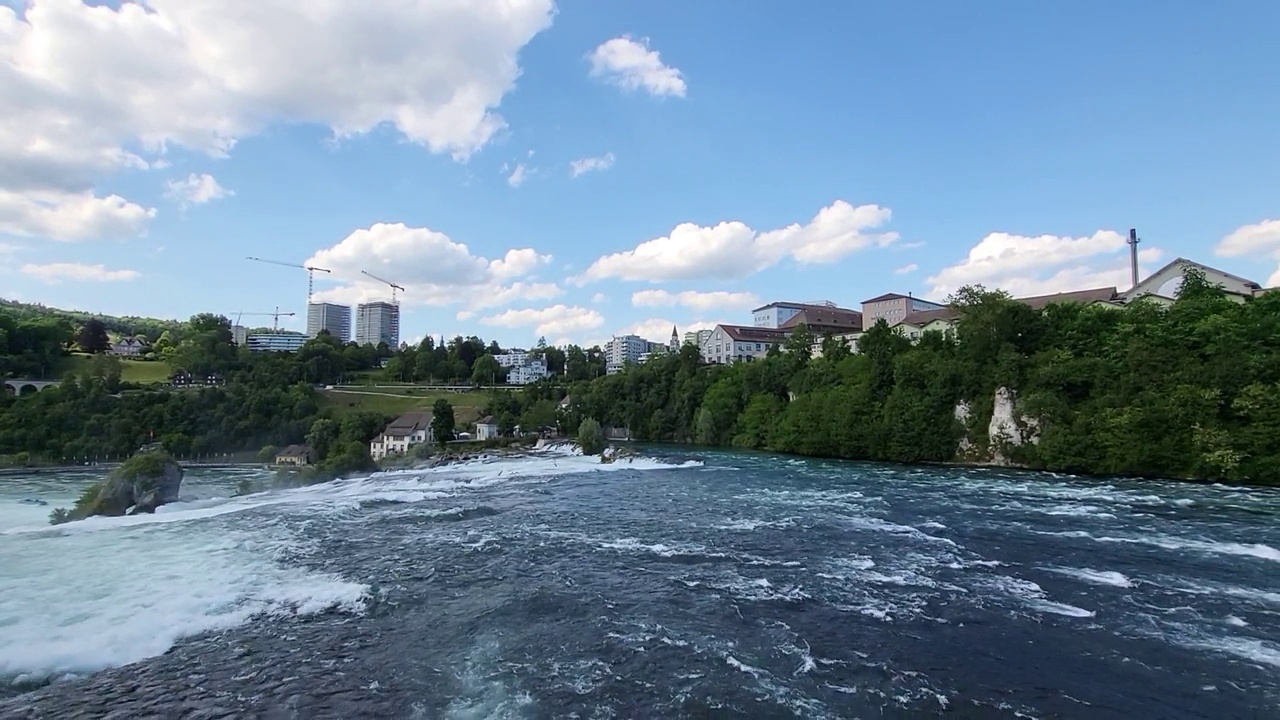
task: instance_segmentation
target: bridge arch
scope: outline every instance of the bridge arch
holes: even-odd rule
[[[45,389],[59,385],[59,381],[53,381],[26,379],[5,379],[4,384],[7,392],[13,395],[20,396],[26,396]]]

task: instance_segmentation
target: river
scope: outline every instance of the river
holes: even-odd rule
[[[264,475],[253,469],[189,470],[181,501],[150,516],[91,520],[55,527],[44,525],[50,508],[70,503],[92,472],[0,478],[0,717],[225,717],[536,718],[734,717],[1215,718],[1277,717],[1280,706],[1280,491],[1160,482],[1105,481],[976,469],[917,468],[659,448],[615,465],[559,453],[343,481],[288,491],[230,498],[237,481]],[[22,504],[20,498],[45,498],[49,506]]]

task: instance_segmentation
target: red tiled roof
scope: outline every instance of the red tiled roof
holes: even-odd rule
[[[792,330],[800,326],[805,326],[812,332],[822,333],[829,332],[844,332],[862,330],[863,321],[862,312],[843,308],[817,307],[809,307],[785,321],[778,329]]]
[[[732,340],[746,342],[768,342],[777,343],[785,341],[790,333],[781,329],[721,324],[716,327],[724,330]]]

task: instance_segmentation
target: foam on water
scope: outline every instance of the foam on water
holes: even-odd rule
[[[1065,532],[1046,532],[1045,534],[1067,537],[1085,538],[1102,543],[1144,544],[1172,551],[1189,550],[1207,553],[1246,556],[1280,563],[1280,550],[1265,544],[1257,543],[1251,544],[1156,535],[1132,537],[1096,536],[1084,531],[1067,531]]]
[[[1111,571],[1103,571],[1085,568],[1074,568],[1052,567],[1045,570],[1072,577],[1090,583],[1125,588],[1133,587],[1133,583],[1129,578],[1119,572]]]

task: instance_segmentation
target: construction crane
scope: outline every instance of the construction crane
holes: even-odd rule
[[[249,260],[288,267],[303,269],[308,272],[308,284],[307,301],[309,305],[312,299],[314,283],[314,272],[332,273],[329,269],[292,263],[269,260],[250,256],[245,259]]]
[[[404,287],[401,286],[372,274],[366,271],[362,270],[361,273],[375,280],[387,285],[391,287],[391,294],[392,304],[398,306],[398,303],[396,293],[397,290],[404,291]]]
[[[281,312],[277,306],[275,312],[241,312],[237,314],[236,325],[239,326],[241,318],[246,315],[253,316],[273,316],[273,330],[279,330],[279,317],[291,317],[297,314],[294,312]]]

